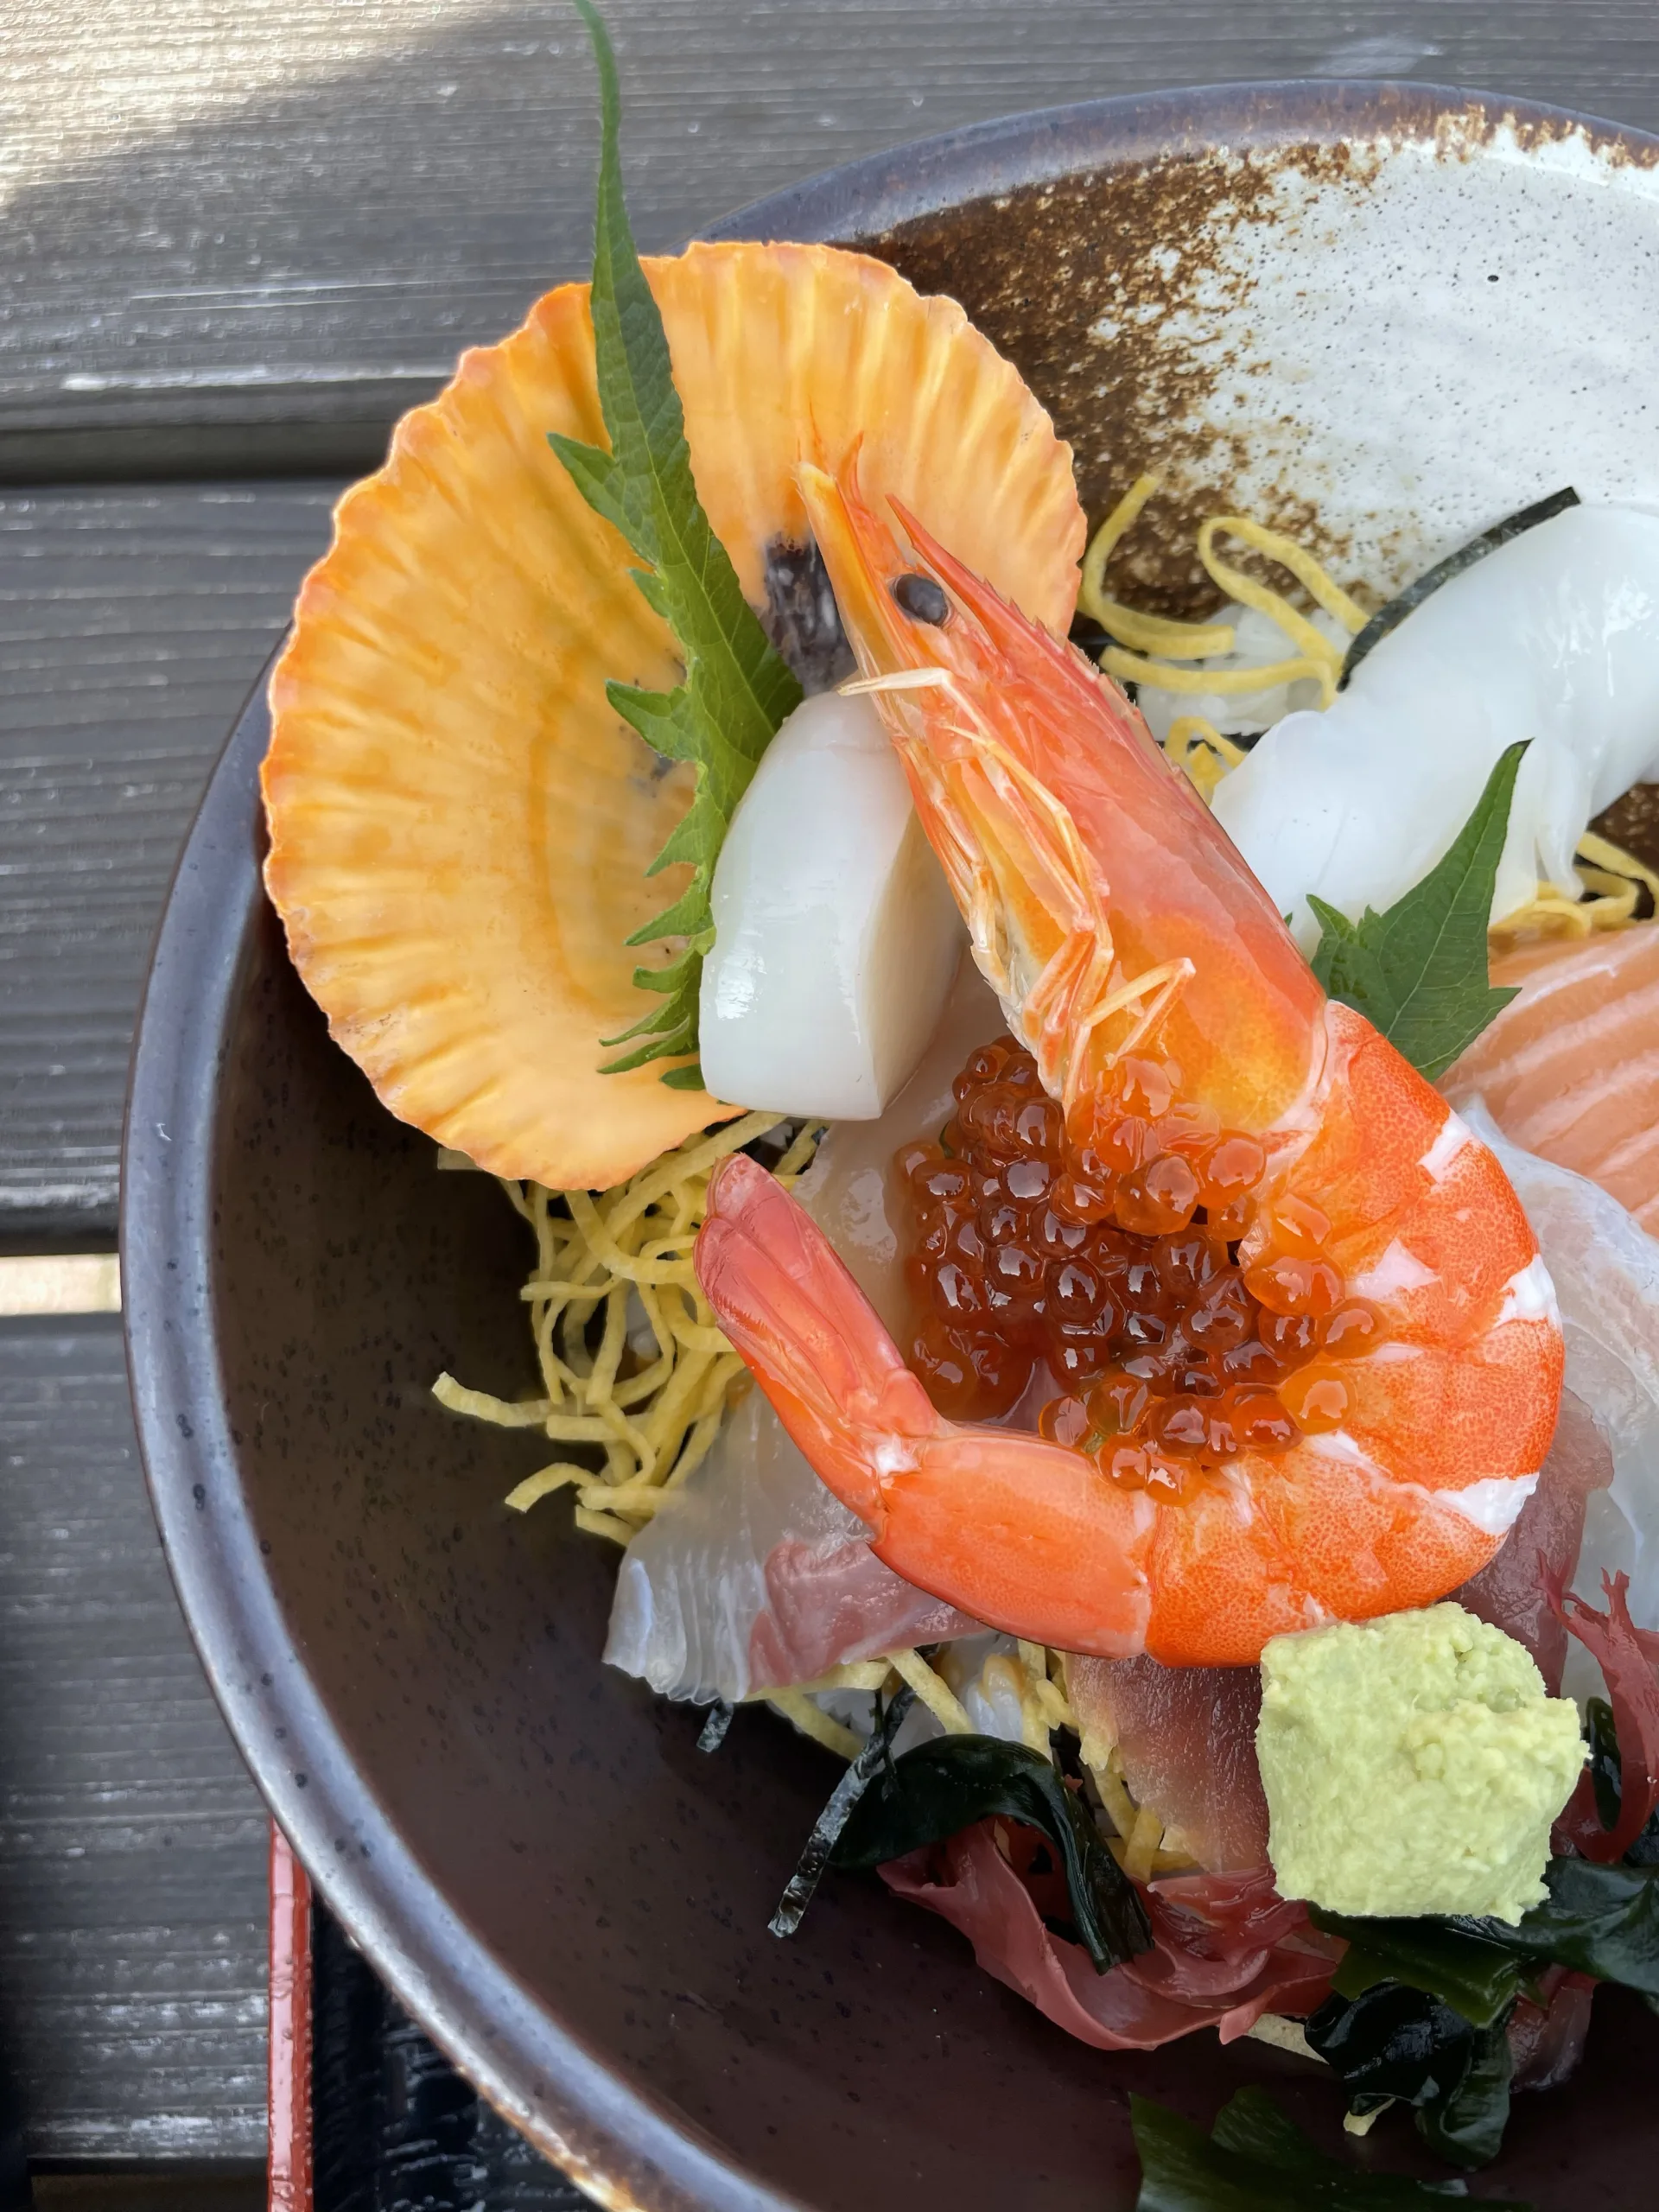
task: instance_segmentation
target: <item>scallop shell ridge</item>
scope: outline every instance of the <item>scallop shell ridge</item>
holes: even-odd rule
[[[464,355],[450,386],[399,424],[385,465],[340,500],[331,547],[302,588],[292,636],[271,677],[272,738],[262,773],[271,842],[264,874],[301,976],[390,1110],[495,1173],[560,1187],[607,1188],[733,1108],[661,1083],[662,1063],[607,1077],[605,1046],[650,1004],[632,974],[667,954],[625,941],[679,893],[687,871],[645,872],[690,798],[690,770],[656,756],[607,703],[607,678],[668,688],[680,674],[671,637],[632,583],[631,549],[588,507],[545,442],[550,431],[603,445],[586,285],[547,294],[511,338]],[[923,298],[883,263],[831,247],[708,244],[645,265],[665,321],[699,493],[753,604],[764,606],[768,549],[808,536],[793,472],[803,459],[833,467],[857,444],[866,493],[893,495],[1026,612],[1063,633],[1071,613],[1084,532],[1067,448],[1019,377],[946,298]]]

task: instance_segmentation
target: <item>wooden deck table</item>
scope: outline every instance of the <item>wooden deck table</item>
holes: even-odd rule
[[[597,137],[593,72],[575,15],[559,0],[6,0],[0,10],[0,1255],[96,1254],[113,1248],[125,1059],[150,936],[177,849],[219,742],[278,633],[341,482],[377,462],[396,415],[439,386],[463,345],[505,333],[543,287],[585,269]],[[129,1418],[118,1325],[108,1311],[16,1315],[48,1293],[1,1258],[0,1427],[0,2112],[18,2111],[41,2203],[257,2203],[264,2139],[264,1819],[200,1678],[155,1542]],[[1648,0],[610,0],[626,105],[625,165],[641,245],[666,247],[723,212],[808,173],[911,137],[1027,107],[1180,84],[1303,76],[1402,77],[1490,88],[1659,129],[1659,13]],[[96,1268],[60,1281],[57,1304],[108,1305]],[[352,2203],[420,2202],[408,2173]]]

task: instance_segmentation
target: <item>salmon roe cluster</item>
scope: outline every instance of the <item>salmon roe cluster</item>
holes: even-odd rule
[[[1037,1382],[1046,1391],[1037,1425],[1044,1434],[1093,1455],[1107,1476],[1128,1487],[1173,1494],[1243,1452],[1281,1454],[1305,1435],[1340,1427],[1351,1398],[1340,1366],[1382,1342],[1377,1310],[1353,1297],[1324,1250],[1332,1225],[1315,1207],[1287,1195],[1271,1203],[1266,1245],[1242,1268],[1238,1242],[1257,1222],[1267,1155],[1253,1136],[1222,1128],[1212,1111],[1179,1097],[1179,1071],[1171,1062],[1128,1058],[1118,1065],[1113,1094],[1096,1105],[1087,1142],[1069,1139],[1060,1107],[1043,1091],[1033,1055],[1007,1036],[974,1052],[953,1084],[957,1109],[939,1141],[903,1147],[894,1160],[907,1207],[906,1278],[918,1317],[907,1358],[937,1407],[950,1419],[986,1420],[1008,1413]]]

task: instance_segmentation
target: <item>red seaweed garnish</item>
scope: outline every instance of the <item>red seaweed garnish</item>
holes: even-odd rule
[[[1659,1681],[1654,1668],[1659,1658],[1659,1635],[1638,1630],[1631,1620],[1625,1599],[1630,1580],[1624,1573],[1601,1577],[1609,1610],[1600,1613],[1580,1596],[1564,1591],[1564,1576],[1541,1556],[1541,1569],[1550,1605],[1569,1632],[1588,1649],[1602,1669],[1612,1710],[1620,1751],[1620,1813],[1616,1825],[1610,1830],[1601,1825],[1587,1769],[1556,1824],[1555,1834],[1588,1859],[1610,1864],[1621,1859],[1643,1832],[1659,1802]]]

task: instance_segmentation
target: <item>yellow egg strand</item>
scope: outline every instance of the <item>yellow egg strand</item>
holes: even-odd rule
[[[1293,656],[1251,669],[1226,671],[1179,666],[1232,652],[1236,634],[1230,625],[1184,623],[1140,613],[1106,595],[1105,573],[1110,556],[1162,481],[1156,474],[1140,476],[1094,534],[1083,564],[1077,605],[1116,639],[1097,656],[1100,667],[1116,678],[1179,694],[1242,696],[1305,678],[1319,682],[1323,706],[1334,700],[1344,655],[1286,596],[1249,575],[1217,553],[1216,540],[1228,535],[1286,569],[1351,637],[1368,620],[1365,612],[1313,555],[1290,537],[1243,516],[1210,517],[1199,529],[1198,557],[1213,583],[1232,601],[1267,615],[1300,650]]]
[[[450,1409],[506,1427],[540,1427],[550,1440],[602,1454],[603,1466],[562,1457],[518,1483],[505,1503],[522,1512],[562,1487],[575,1488],[577,1526],[625,1545],[705,1458],[732,1398],[747,1384],[741,1361],[716,1325],[696,1278],[691,1251],[705,1212],[709,1176],[719,1160],[777,1128],[784,1116],[757,1112],[710,1133],[700,1132],[607,1192],[554,1192],[532,1183],[503,1182],[502,1189],[536,1237],[536,1260],[524,1288],[543,1396],[518,1404],[466,1388],[446,1373],[433,1392]],[[797,1135],[773,1172],[788,1188],[810,1163],[821,1131],[812,1124]]]
[[[1575,886],[1541,883],[1534,897],[1492,926],[1492,942],[1502,949],[1549,939],[1584,939],[1593,934],[1622,929],[1635,921],[1642,889],[1648,890],[1659,913],[1659,874],[1619,846],[1592,831],[1586,831],[1576,849]]]

